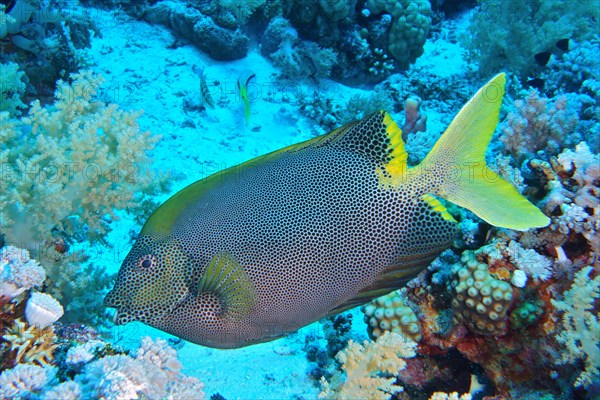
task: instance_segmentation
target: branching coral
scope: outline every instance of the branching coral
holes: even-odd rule
[[[580,360],[585,363],[585,368],[577,378],[574,386],[590,386],[600,378],[600,347],[597,342],[600,335],[600,325],[597,306],[593,305],[600,300],[600,276],[596,271],[594,277],[590,276],[595,269],[588,265],[576,274],[575,279],[570,289],[563,293],[563,300],[551,300],[556,309],[563,312],[562,321],[563,330],[557,336],[557,341],[564,346],[565,350],[562,354],[562,358],[558,361],[561,365],[567,363],[572,364]]]
[[[35,260],[30,258],[29,252],[25,249],[21,249],[10,245],[0,248],[0,296],[12,298],[19,295],[28,289],[42,285],[46,277],[45,269]]]
[[[545,2],[541,0],[512,0],[508,1],[486,0],[479,0],[480,6],[472,19],[470,35],[466,39],[466,48],[473,49],[478,60],[480,73],[485,76],[507,69],[511,70],[524,80],[532,74],[534,66],[533,55],[553,48],[557,39],[572,38],[579,42],[589,38],[597,31],[596,22],[600,16],[597,4],[587,1],[575,3],[563,2]]]
[[[41,365],[48,365],[53,359],[53,353],[57,346],[56,341],[56,335],[51,327],[40,329],[34,326],[30,326],[21,320],[17,319],[2,338],[6,342],[10,356],[14,360],[14,364],[23,363],[29,363]]]
[[[137,120],[140,114],[121,110],[116,104],[107,105],[97,98],[103,78],[88,72],[72,75],[73,83],[59,82],[54,108],[45,108],[35,101],[28,116],[15,123],[4,117],[0,129],[3,148],[11,149],[2,153],[5,177],[0,198],[4,231],[10,241],[30,245],[44,242],[56,228],[69,237],[82,237],[100,241],[109,228],[104,217],[109,214],[113,220],[118,218],[116,210],[140,211],[141,193],[152,193],[156,188],[156,177],[149,167],[149,153],[159,139],[148,132],[140,132]]]
[[[28,398],[30,394],[38,392],[42,390],[48,381],[52,380],[53,374],[53,370],[30,364],[18,364],[15,368],[3,371],[0,375],[0,397],[5,399]]]
[[[578,110],[580,106],[573,97],[559,96],[551,100],[540,95],[536,90],[532,90],[526,99],[514,101],[515,111],[509,113],[506,123],[502,126],[502,134],[499,138],[515,158],[518,166],[526,157],[531,157],[541,150],[545,151],[549,155],[556,155],[563,146],[576,143],[581,139],[575,131],[579,119]]]
[[[321,379],[323,389],[318,398],[329,399],[364,398],[375,399],[387,399],[394,393],[403,391],[402,387],[395,385],[396,374],[407,366],[404,358],[414,358],[416,343],[394,332],[386,332],[374,342],[365,341],[363,345],[350,341],[346,349],[340,352],[337,357],[342,364],[342,369],[346,375],[345,380],[341,371],[335,374],[330,382]]]
[[[166,341],[161,339],[153,340],[145,336],[135,358],[122,354],[102,355],[100,349],[106,349],[111,346],[97,340],[90,346],[85,345],[74,347],[86,350],[87,356],[78,359],[79,368],[72,370],[72,365],[58,364],[59,368],[71,367],[71,374],[58,374],[63,383],[58,384],[53,378],[57,368],[43,368],[28,364],[18,364],[14,369],[5,371],[0,377],[0,397],[13,398],[17,395],[21,398],[67,399],[97,398],[114,399],[132,399],[136,398],[185,400],[191,398],[204,400],[203,384],[197,379],[180,374],[181,366],[175,350],[167,345]],[[70,352],[72,360],[77,351]],[[93,350],[96,356],[89,354]]]
[[[5,64],[0,64],[0,112],[6,111],[11,115],[17,115],[20,113],[19,108],[25,108],[25,104],[21,101],[20,96],[24,93],[26,85],[23,81],[24,72],[18,70],[18,65],[14,63],[9,63]]]
[[[169,347],[164,340],[160,339],[153,341],[148,338],[144,338],[136,358],[132,358],[124,355],[114,355],[101,358],[87,365],[83,372],[74,379],[79,384],[83,393],[90,397],[112,399],[146,397],[150,399],[170,398],[183,400],[192,393],[194,398],[204,399],[203,384],[195,378],[187,377],[180,373],[181,365],[177,359],[176,351]]]
[[[98,291],[103,290],[110,281],[106,273],[86,262],[86,256],[79,251],[68,252],[66,243],[103,241],[112,221],[118,220],[118,211],[125,210],[135,214],[144,212],[144,199],[157,192],[164,181],[150,169],[150,154],[159,138],[147,132],[141,132],[137,120],[141,113],[123,111],[115,104],[107,104],[99,98],[102,78],[87,71],[72,75],[72,83],[59,82],[55,95],[56,100],[53,107],[42,107],[38,101],[34,102],[28,115],[18,120],[10,118],[7,113],[0,113],[0,136],[2,147],[0,154],[4,177],[0,182],[0,229],[8,241],[36,251],[36,255],[47,256],[46,272],[49,278],[47,291],[63,303],[70,318],[98,322],[96,317],[104,311]]]
[[[558,157],[551,159],[551,164],[540,160],[532,160],[531,165],[546,181],[545,188],[546,194],[541,204],[546,214],[553,216],[551,225],[541,234],[536,236],[535,241],[544,245],[550,245],[558,249],[566,243],[580,243],[575,246],[586,255],[600,252],[600,155],[592,153],[584,141],[576,146],[574,151],[569,149],[564,150]],[[581,245],[587,241],[587,246]]]

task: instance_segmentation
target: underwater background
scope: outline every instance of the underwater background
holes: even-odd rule
[[[11,0],[0,2],[0,398],[45,399],[472,399],[600,399],[600,265],[600,128],[599,103],[600,82],[599,1],[511,0],[452,1],[434,0],[321,0],[109,1]],[[189,343],[138,322],[116,327],[103,301],[145,220],[158,206],[183,187],[230,166],[324,133],[383,108],[402,127],[411,166],[422,160],[458,112],[484,83],[501,71],[508,78],[498,127],[486,156],[488,165],[552,219],[548,227],[521,232],[492,227],[464,208],[445,204],[460,225],[461,237],[406,287],[342,314],[319,321],[279,340],[233,350],[218,350]],[[498,297],[463,296],[480,281],[503,292]]]

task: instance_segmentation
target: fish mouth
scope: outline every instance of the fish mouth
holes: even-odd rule
[[[131,314],[121,309],[116,309],[114,314],[113,317],[113,323],[118,326],[120,325],[124,325],[130,322],[135,321],[136,321],[136,318]]]

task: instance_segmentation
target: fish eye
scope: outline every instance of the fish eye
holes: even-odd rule
[[[152,255],[144,255],[139,258],[137,262],[138,267],[143,270],[149,270],[153,267],[157,265],[157,260],[156,256]]]

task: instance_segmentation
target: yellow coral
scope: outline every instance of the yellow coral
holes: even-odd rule
[[[346,376],[345,380],[341,371],[337,372],[328,383],[323,377],[321,383],[323,388],[318,398],[325,399],[343,399],[352,398],[387,399],[394,393],[401,392],[404,388],[394,384],[397,373],[405,368],[406,364],[404,358],[410,358],[415,356],[416,343],[399,334],[392,332],[385,332],[374,342],[365,341],[362,345],[350,340],[346,349],[337,354],[337,358],[342,364],[342,369]]]
[[[10,352],[15,352],[15,363],[27,363],[36,364],[43,366],[50,363],[53,359],[53,353],[57,345],[55,342],[56,336],[52,328],[48,327],[41,329],[27,324],[19,319],[16,319],[13,324],[2,337],[8,344]]]
[[[156,185],[148,154],[154,147],[159,138],[147,132],[141,132],[137,123],[140,112],[126,112],[97,98],[103,78],[88,71],[72,75],[73,83],[58,82],[55,105],[51,108],[42,107],[38,101],[33,102],[28,116],[19,120],[11,120],[7,114],[0,115],[0,140],[5,151],[0,154],[4,177],[0,194],[0,203],[7,236],[11,241],[27,244],[44,242],[55,227],[69,235],[83,235],[92,240],[101,240],[109,228],[103,218],[108,215],[117,220],[116,209],[140,210],[139,192],[144,193]]]

